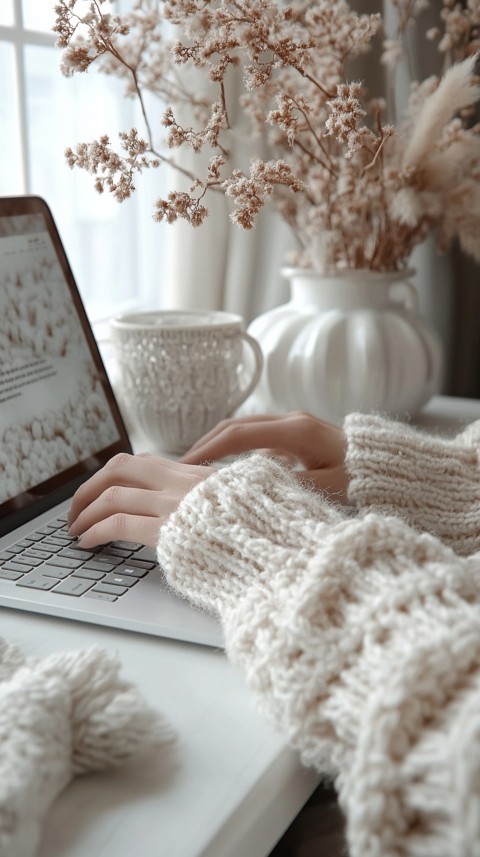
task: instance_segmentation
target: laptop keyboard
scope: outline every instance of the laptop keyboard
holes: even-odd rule
[[[60,594],[75,597],[88,597],[110,602],[116,601],[157,567],[154,550],[132,542],[118,541],[93,549],[84,550],[76,547],[76,539],[68,534],[67,516],[60,516],[0,552],[0,580],[7,580],[20,587],[50,591],[54,594]]]

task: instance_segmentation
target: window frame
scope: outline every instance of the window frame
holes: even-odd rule
[[[132,248],[131,266],[135,273],[134,280],[138,285],[133,288],[130,298],[115,306],[115,284],[111,285],[111,311],[107,315],[92,313],[91,322],[103,330],[105,320],[118,312],[154,309],[162,305],[162,285],[159,281],[159,270],[168,249],[167,225],[155,223],[150,215],[153,210],[152,186],[148,187],[149,175],[139,177],[134,196],[121,204],[130,215]],[[25,26],[22,0],[12,0],[13,20],[12,25],[0,24],[0,42],[11,45],[14,52],[14,72],[16,76],[17,127],[19,152],[19,180],[21,185],[17,194],[36,194],[32,181],[32,163],[30,150],[30,122],[28,112],[28,86],[26,62],[26,50],[30,47],[44,47],[54,49],[57,38],[56,33],[32,29]],[[121,103],[123,127],[129,128],[136,123],[133,103],[124,99]],[[158,197],[165,179],[155,177],[153,183]],[[83,173],[80,181],[93,184],[92,176]],[[119,0],[119,7],[130,6],[129,0]],[[72,145],[78,142],[72,138]],[[58,227],[62,233],[61,222]]]
[[[28,133],[27,94],[25,63],[25,46],[30,45],[54,48],[56,40],[55,34],[28,29],[24,26],[22,0],[13,0],[13,22],[11,26],[5,25],[0,25],[0,41],[10,43],[14,49],[15,59],[15,66],[17,78],[17,93],[20,147],[21,151],[21,163],[23,186],[23,193],[31,193],[31,173],[27,147]]]

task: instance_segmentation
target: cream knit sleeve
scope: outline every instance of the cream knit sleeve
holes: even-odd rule
[[[195,603],[218,612],[224,626],[227,654],[242,670],[262,709],[300,752],[304,762],[333,777],[347,818],[349,857],[469,857],[480,852],[480,665],[479,570],[472,559],[463,559],[430,535],[414,533],[403,521],[373,513],[350,519],[323,499],[300,488],[291,475],[265,457],[253,456],[212,476],[189,493],[160,532],[158,554],[170,584]]]
[[[345,419],[344,428],[347,438],[347,468],[350,476],[349,499],[360,509],[372,509],[401,516],[417,529],[435,534],[459,554],[468,555],[480,550],[480,420],[452,439],[432,436],[410,426],[375,416],[352,414]]]
[[[250,581],[267,581],[278,567],[287,563],[299,569],[304,567],[316,549],[316,541],[325,528],[341,519],[341,514],[320,495],[302,488],[292,474],[268,457],[257,454],[240,460],[212,476],[190,491],[162,529],[158,550],[160,563],[166,571],[167,581],[177,590],[189,597],[193,590],[195,603],[213,611],[217,610],[215,595],[217,584],[221,605],[227,600],[234,604]]]

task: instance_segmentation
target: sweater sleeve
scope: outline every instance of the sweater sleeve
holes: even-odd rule
[[[160,531],[158,554],[170,585],[195,603],[218,612],[224,627],[227,655],[243,672],[262,709],[300,752],[304,762],[334,779],[347,819],[347,837],[350,857],[434,854],[438,857],[466,857],[480,849],[480,645],[478,569],[472,559],[462,559],[431,535],[414,533],[402,519],[372,513],[354,519],[298,485],[293,476],[265,457],[253,456],[220,471],[193,488]]]
[[[325,529],[342,519],[342,513],[327,502],[322,494],[303,489],[291,473],[268,457],[255,454],[219,471],[190,491],[162,529],[158,549],[159,561],[166,573],[167,580],[176,591],[193,598],[196,604],[217,612],[220,604],[235,603],[249,582],[261,581],[265,585],[278,566],[287,563],[302,569],[315,550],[316,540]]]
[[[454,438],[432,436],[411,426],[374,416],[352,414],[345,419],[344,428],[347,439],[347,469],[350,477],[349,500],[359,509],[373,509],[386,513],[399,515],[419,530],[433,533],[461,555],[470,555],[480,549],[480,421],[475,422]]]

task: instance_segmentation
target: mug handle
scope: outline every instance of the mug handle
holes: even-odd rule
[[[260,378],[264,363],[263,354],[259,344],[251,335],[243,331],[238,332],[242,338],[250,347],[253,353],[255,364],[254,372],[250,381],[245,390],[240,391],[234,399],[230,406],[229,410],[226,416],[230,417],[237,409],[248,397],[252,393]]]
[[[418,293],[414,285],[407,280],[403,280],[392,284],[389,286],[389,297],[392,304],[393,304],[413,312],[418,312]]]

